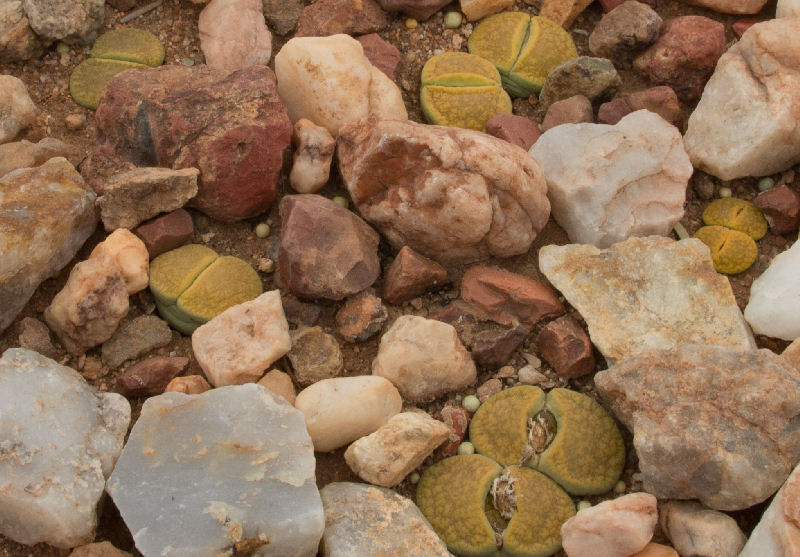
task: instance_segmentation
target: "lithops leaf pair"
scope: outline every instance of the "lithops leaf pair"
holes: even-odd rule
[[[758,252],[755,241],[761,239],[767,232],[768,224],[761,211],[751,202],[736,198],[721,198],[711,203],[703,213],[702,218],[705,225],[696,232],[694,236],[710,247],[712,260],[717,271],[726,274],[737,274],[745,271],[755,262]]]
[[[420,100],[422,110],[428,122],[433,124],[458,127],[483,131],[486,123],[494,114],[511,113],[512,107],[510,97],[502,88],[500,75],[495,67],[489,62],[477,56],[462,52],[447,52],[433,57],[427,61],[422,70]]]
[[[504,12],[486,18],[476,26],[468,41],[468,49],[470,53],[475,54],[492,62],[499,71],[503,84],[514,97],[525,97],[539,93],[548,74],[560,64],[577,57],[577,50],[569,34],[558,24],[544,17],[533,16],[520,12]]]
[[[155,258],[150,265],[150,289],[154,296],[159,313],[175,328],[185,334],[190,335],[196,328],[230,307],[257,298],[262,292],[261,281],[257,274],[244,260],[231,256],[221,256],[203,245],[189,244],[167,252]]]
[[[139,69],[158,66],[163,63],[165,55],[164,47],[157,37],[148,31],[131,28],[120,28],[105,33],[95,41],[89,58],[80,63],[74,70],[70,78],[70,92],[76,103],[87,108],[96,109],[102,92],[106,85],[116,74],[128,69]]]

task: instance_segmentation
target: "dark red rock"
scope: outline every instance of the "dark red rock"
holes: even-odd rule
[[[447,273],[446,269],[434,261],[423,256],[407,246],[403,246],[398,253],[395,259],[387,272],[384,283],[383,296],[386,301],[392,304],[398,304],[412,299],[423,294],[432,288],[444,284],[447,280]]]
[[[366,222],[353,213],[324,197],[314,194],[286,195],[280,202],[279,210],[282,221],[278,263],[281,280],[286,291],[304,298],[319,298],[338,300],[357,293],[372,285],[380,274],[380,264],[377,252],[379,236]]]
[[[192,238],[194,231],[194,225],[190,214],[185,209],[178,209],[171,212],[161,215],[142,224],[132,231],[144,242],[151,259],[165,252],[176,248],[188,242]]]
[[[439,311],[429,315],[429,318],[438,320],[455,326],[460,325],[466,325],[478,323],[479,318],[475,313],[477,309],[462,300],[457,300],[452,302]]]
[[[346,340],[350,342],[362,342],[378,333],[386,322],[388,318],[388,313],[381,300],[371,292],[365,291],[348,300],[336,314],[337,332]]]
[[[518,146],[527,151],[538,139],[542,133],[537,123],[525,117],[512,114],[497,114],[488,120],[484,129],[488,134]]]
[[[661,31],[661,35],[654,45],[634,60],[634,68],[654,83],[671,86],[681,100],[692,101],[699,97],[719,58],[724,52],[726,47],[725,28],[723,24],[707,17],[690,15],[677,17],[664,22]]]
[[[466,271],[462,279],[461,288],[461,298],[476,306],[492,320],[503,325],[515,325],[519,323],[531,326],[535,325],[542,317],[559,315],[564,312],[564,307],[553,290],[543,284],[519,275],[484,266],[475,266]]]
[[[634,92],[628,95],[627,99],[632,111],[645,109],[658,114],[667,121],[677,126],[681,123],[682,117],[682,112],[679,100],[674,90],[668,86],[657,86],[648,89]]]
[[[584,331],[574,319],[568,316],[562,316],[546,325],[539,334],[536,341],[538,350],[559,376],[566,378],[576,378],[594,372],[595,360],[590,340]]]
[[[749,17],[751,18],[743,18],[735,22],[732,26],[732,30],[737,39],[741,38],[742,35],[753,25],[763,20],[756,18]]]
[[[442,8],[450,3],[453,0],[378,0],[378,2],[385,11],[400,11],[409,17],[422,21],[427,19]]]
[[[614,125],[620,121],[623,117],[632,112],[632,108],[628,102],[624,97],[616,97],[610,101],[602,104],[598,110],[597,122],[603,124]]]
[[[291,296],[282,296],[281,300],[285,316],[289,323],[296,326],[306,326],[310,327],[316,325],[321,318],[322,310],[320,306],[316,304],[301,301]]]
[[[441,445],[437,451],[437,456],[443,457],[454,456],[458,451],[458,447],[466,436],[471,418],[469,411],[460,406],[446,404],[442,409],[440,415],[440,420],[451,428],[451,433],[447,441]]]
[[[185,357],[153,357],[132,365],[121,374],[117,382],[117,391],[127,397],[134,397],[151,396],[163,393],[169,382],[187,369],[190,360]]]
[[[387,15],[375,0],[318,0],[303,9],[298,21],[295,36],[326,36],[338,34],[358,35],[374,33],[387,27],[389,23]]]
[[[800,199],[796,193],[786,185],[780,185],[760,194],[755,198],[754,203],[764,214],[773,233],[778,234],[784,234],[796,231],[800,225]]]
[[[590,100],[586,97],[582,95],[577,95],[555,102],[550,105],[544,118],[541,127],[544,132],[556,126],[567,123],[593,123],[594,119],[593,108]]]
[[[398,49],[393,45],[385,41],[376,33],[369,34],[357,37],[363,48],[365,55],[372,65],[376,67],[389,77],[391,80],[395,80],[396,69],[402,57]]]
[[[289,146],[292,130],[286,107],[278,95],[274,72],[265,66],[253,66],[229,74],[203,65],[195,66],[167,65],[160,68],[122,72],[112,79],[105,89],[95,116],[98,138],[94,148],[82,169],[83,176],[96,192],[102,193],[105,181],[111,176],[137,166],[156,166],[176,169],[194,167],[200,169],[199,192],[188,204],[217,220],[230,221],[253,217],[266,211],[273,204],[285,149]]]
[[[485,369],[497,369],[508,363],[514,351],[518,349],[530,332],[530,326],[520,324],[511,328],[503,328],[493,327],[480,331],[474,335],[471,350],[472,357],[478,367]]]

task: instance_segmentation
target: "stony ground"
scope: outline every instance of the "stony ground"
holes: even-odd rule
[[[88,56],[89,48],[56,49],[55,44],[42,58],[0,69],[25,81],[33,101],[43,110],[36,124],[17,138],[36,141],[49,135],[77,147],[80,161],[92,147],[95,137],[92,112],[75,105],[69,94],[68,81],[71,70]],[[404,16],[394,14],[390,27],[379,34],[403,53],[397,77],[412,120],[422,121],[418,103],[419,76],[422,65],[432,54],[450,50],[466,50],[466,40],[473,26],[465,21],[458,30],[444,29],[443,14],[458,7],[456,2],[410,31],[404,24]],[[217,223],[193,211],[196,232],[192,242],[205,244],[219,252],[239,256],[256,266],[261,257],[276,258],[280,225],[276,206],[270,213],[248,221],[231,224]],[[166,64],[203,64],[197,31],[197,20],[201,7],[184,0],[166,0],[159,8],[130,22],[130,26],[146,29],[159,36],[166,48]],[[725,183],[698,172],[692,179],[687,196],[687,211],[682,223],[691,234],[701,226],[700,215],[708,202],[708,192],[715,194],[722,185],[732,188],[733,196],[751,200],[758,192],[755,179],[743,179]],[[546,282],[536,266],[540,246],[568,243],[564,232],[552,219],[526,254],[505,260],[494,260],[487,263]],[[764,271],[772,257],[784,250],[795,238],[769,234],[759,242],[759,260],[747,272],[729,279],[741,310],[747,305],[750,283]],[[72,265],[68,265],[59,275],[43,283],[17,320],[0,337],[0,352],[18,344],[19,322],[24,317],[39,317],[64,284]],[[459,295],[457,286],[464,268],[447,268],[452,284],[403,306],[389,306],[390,321],[400,314],[429,315]],[[97,540],[108,540],[120,548],[135,553],[130,535],[109,498],[105,500]],[[346,376],[368,374],[379,336],[358,345],[342,342]],[[317,476],[319,487],[336,480],[357,480],[342,459],[343,449],[327,454],[318,454]],[[82,363],[88,380],[102,390],[113,390],[119,370],[98,369],[99,355],[90,351],[85,362],[74,362],[64,351],[59,361],[76,367]],[[660,0],[657,10],[663,18],[692,14],[704,15],[725,23],[728,41],[734,40],[730,25],[738,19],[687,5],[675,0]],[[603,13],[597,2],[588,8],[570,28],[580,54],[588,54],[587,37]],[[40,544],[34,547],[21,546],[0,537],[1,557],[65,556],[70,552]],[[173,331],[173,341],[152,355],[184,355],[192,358],[190,340]],[[620,70],[624,92],[645,89],[649,84],[633,71]],[[763,510],[764,505],[734,514],[746,534],[751,530]],[[129,318],[154,311],[152,300],[145,291],[133,299]],[[542,115],[525,99],[514,100],[514,113],[540,120]],[[334,331],[333,317],[340,304],[323,301],[321,326]],[[320,193],[329,197],[347,194],[336,175]],[[123,15],[107,5],[103,31],[115,28]],[[86,115],[86,124],[78,130],[66,128],[65,117],[75,114]],[[105,234],[99,231],[82,248],[75,261],[84,259]],[[287,177],[291,158],[287,152],[278,194],[290,193]],[[780,353],[786,343],[758,336],[758,345]],[[267,239],[259,239],[252,230],[260,222],[268,222],[273,230]],[[592,392],[592,376],[570,381],[572,388]],[[631,457],[622,479],[635,488],[635,463]],[[277,276],[261,272],[264,290],[278,288]],[[789,170],[782,179],[796,190],[800,187],[800,175]],[[535,0],[516,1],[515,10],[536,12]],[[387,269],[393,255],[388,245],[382,245],[383,265]],[[396,490],[413,498],[414,487],[406,480]],[[775,1],[768,2],[759,18],[768,19],[775,11]],[[526,362],[519,353],[508,363],[517,370]],[[290,37],[273,37],[273,54]],[[478,385],[493,377],[496,371],[485,371],[479,376]],[[455,401],[474,392],[474,388],[448,397]],[[424,408],[433,413],[441,407],[443,399]],[[194,359],[187,373],[202,373]],[[135,418],[143,400],[132,400]],[[602,357],[598,354],[598,369],[606,368]],[[280,361],[278,366],[288,371],[288,362]],[[694,107],[685,106],[686,117]],[[381,278],[374,287],[380,292]],[[513,385],[514,377],[503,379]]]

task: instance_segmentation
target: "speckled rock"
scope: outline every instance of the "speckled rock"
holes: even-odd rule
[[[304,6],[303,0],[262,0],[264,16],[271,30],[278,35],[283,36],[294,30],[301,14]]]
[[[662,19],[655,10],[643,3],[633,0],[628,0],[604,15],[592,31],[589,37],[589,48],[593,55],[616,60],[623,60],[633,52],[648,46],[658,38],[662,23]]]
[[[797,318],[800,307],[800,287],[794,279],[800,262],[800,243],[796,242],[790,248],[775,257],[764,272],[752,283],[749,300],[743,315],[756,334],[762,334],[790,341],[800,337],[800,324]]]
[[[71,44],[90,44],[97,36],[98,31],[103,23],[105,0],[76,0],[69,2],[65,2],[58,0],[22,0],[22,6],[33,30],[39,37],[47,41],[61,41]]]
[[[254,65],[268,65],[272,52],[272,43],[271,34],[265,23],[262,0],[212,0],[201,12],[198,21],[198,30],[201,50],[208,66],[230,72]]]
[[[621,85],[621,80],[612,62],[604,58],[595,58],[584,56],[567,61],[556,68],[547,76],[539,97],[540,107],[549,107],[552,103],[577,95],[582,95],[593,101],[612,97]]]
[[[618,419],[632,431],[645,491],[661,498],[698,499],[708,507],[719,510],[740,510],[765,500],[777,490],[800,457],[800,434],[795,425],[800,416],[800,374],[781,357],[766,349],[745,351],[715,346],[682,344],[671,349],[646,351],[595,375],[595,385],[603,400]],[[754,397],[753,393],[771,393],[767,396]]]
[[[546,198],[546,185],[538,163],[519,148],[485,134],[469,130],[418,124],[412,122],[371,117],[343,129],[338,141],[337,156],[340,173],[357,208],[367,221],[375,225],[396,249],[406,245],[425,256],[441,261],[473,261],[493,256],[506,257],[525,252],[549,218],[549,203]],[[415,154],[423,150],[431,154],[422,159]]]
[[[368,290],[355,296],[347,301],[336,314],[337,333],[349,342],[362,342],[380,332],[388,317],[388,313],[380,298]]]
[[[375,0],[360,0],[356,3],[349,0],[318,0],[312,4],[305,6],[299,18],[295,33],[295,37],[321,37],[339,34],[358,35],[378,32],[388,26],[389,21],[386,14]]]
[[[292,334],[292,346],[287,355],[291,363],[295,379],[302,387],[321,380],[336,377],[343,371],[343,357],[338,343],[334,337],[324,332],[320,326],[299,329]]]
[[[592,342],[611,365],[642,351],[657,348],[671,349],[691,338],[693,342],[751,351],[755,343],[738,307],[727,279],[714,270],[707,247],[695,238],[676,242],[666,237],[630,238],[603,251],[589,245],[547,246],[540,249],[539,264],[542,272],[586,321]]]
[[[735,520],[729,515],[705,507],[694,501],[666,501],[660,508],[660,524],[663,532],[681,555],[711,555],[721,557],[738,557],[747,539]]]
[[[103,363],[112,368],[117,368],[128,360],[134,359],[159,347],[164,346],[170,342],[172,338],[171,329],[166,322],[153,315],[143,315],[136,318],[118,328],[112,337],[102,345],[101,354]]]
[[[21,0],[4,0],[0,5],[0,63],[16,62],[29,59],[37,56],[42,53],[43,46],[41,41],[32,30],[23,9]]]
[[[58,352],[53,344],[48,327],[41,321],[32,317],[24,317],[19,324],[20,332],[17,338],[19,347],[34,351],[46,357],[53,359],[58,357]]]
[[[739,557],[784,557],[790,555],[796,555],[800,549],[800,528],[797,524],[800,520],[800,465],[793,471],[770,504],[760,521],[751,534]]]
[[[60,157],[69,158],[75,155],[75,149],[58,139],[47,137],[34,144],[26,140],[11,142],[0,145],[0,178],[15,169],[38,167],[54,157]]]
[[[23,81],[11,75],[0,75],[0,104],[5,108],[0,115],[0,144],[12,141],[24,129],[33,123],[37,115],[38,111],[28,93],[27,88]]]

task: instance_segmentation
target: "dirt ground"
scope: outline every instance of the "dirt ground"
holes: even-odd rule
[[[73,145],[84,158],[96,140],[92,112],[76,105],[69,96],[68,81],[72,69],[89,55],[89,48],[71,47],[68,53],[58,54],[55,44],[39,59],[0,68],[24,81],[41,114],[36,124],[18,138],[36,141],[50,135]],[[404,26],[404,16],[393,13],[391,26],[379,34],[403,53],[396,81],[400,86],[412,120],[423,121],[418,104],[419,77],[422,64],[438,50],[466,50],[466,20],[457,31],[443,28],[443,13],[458,9],[457,1],[411,31]],[[276,260],[280,226],[276,204],[269,213],[250,220],[232,224],[219,223],[192,211],[196,230],[193,242],[205,244],[220,253],[235,255],[255,265],[265,256]],[[185,0],[167,0],[159,8],[126,24],[156,33],[166,47],[166,64],[203,64],[197,30],[197,19],[202,7]],[[86,258],[93,247],[106,236],[99,230],[60,274],[43,283],[15,322],[0,336],[0,351],[18,345],[19,323],[23,317],[43,318],[41,314],[64,284],[73,264]],[[753,199],[758,192],[755,178],[723,182],[696,172],[687,192],[686,215],[681,222],[690,234],[701,226],[700,215],[708,202],[697,195],[694,184],[711,181],[715,192],[723,185],[731,188],[735,197]],[[794,241],[796,235],[778,236],[770,233],[759,242],[759,259],[746,273],[729,278],[738,304],[743,310],[747,302],[751,282],[763,272],[771,259]],[[546,282],[536,266],[540,246],[569,243],[564,232],[552,219],[526,254],[503,260],[489,260],[490,264]],[[390,321],[400,314],[430,315],[458,296],[458,285],[465,267],[449,267],[450,284],[411,303],[400,306],[389,306]],[[104,499],[96,541],[108,540],[118,547],[134,553],[132,539],[109,498]],[[379,336],[358,345],[341,341],[346,375],[370,374]],[[343,449],[327,454],[318,454],[317,476],[319,487],[336,480],[359,481],[343,461]],[[739,18],[722,15],[673,0],[660,0],[657,10],[663,19],[688,14],[704,15],[725,23],[729,42],[734,40],[730,25]],[[598,3],[593,3],[570,28],[580,54],[588,54],[588,35],[603,13]],[[69,552],[42,544],[32,547],[22,546],[0,537],[0,557],[68,556]],[[202,372],[192,357],[189,339],[174,331],[172,343],[148,355],[186,355],[192,359],[187,374]],[[733,514],[746,533],[750,531],[764,509],[763,505]],[[151,297],[145,292],[133,297],[129,318],[154,311]],[[620,69],[624,92],[636,91],[650,86],[638,74]],[[322,326],[330,332],[335,331],[334,316],[341,304],[322,301]],[[113,390],[119,370],[102,369],[105,375],[89,381],[102,390]],[[540,120],[542,115],[526,99],[514,100],[514,113]],[[329,197],[348,194],[335,174],[319,193]],[[103,32],[119,26],[123,14],[107,5]],[[472,388],[422,407],[433,414],[447,401],[455,402],[476,390]],[[65,116],[84,113],[88,122],[81,130],[71,131],[65,126]],[[287,151],[278,194],[291,193],[287,178],[292,156]],[[758,336],[758,345],[780,353],[787,343]],[[787,183],[797,192],[800,182],[791,172],[773,176],[777,183]],[[623,478],[630,487],[636,468],[635,457],[630,449],[628,463]],[[277,275],[260,272],[265,291],[280,287]],[[252,230],[260,221],[269,223],[273,232],[265,239],[259,239]],[[569,381],[574,389],[592,392],[592,377]],[[382,266],[387,269],[394,255],[389,245],[381,244]],[[415,487],[406,480],[396,490],[413,498]],[[514,9],[534,13],[536,6],[517,0]],[[770,1],[758,18],[767,19],[774,13],[775,1]],[[273,54],[290,38],[273,36]],[[484,370],[479,376],[477,385],[494,376],[496,370]],[[517,369],[526,363],[518,352],[509,363]],[[59,361],[78,367],[64,351]],[[131,400],[136,417],[143,400]],[[277,365],[290,372],[289,363],[281,360]],[[99,349],[86,355],[99,360]],[[525,350],[535,353],[535,347],[526,342]],[[598,353],[598,370],[606,366]],[[382,277],[373,287],[380,293]],[[686,117],[694,107],[685,106]]]

